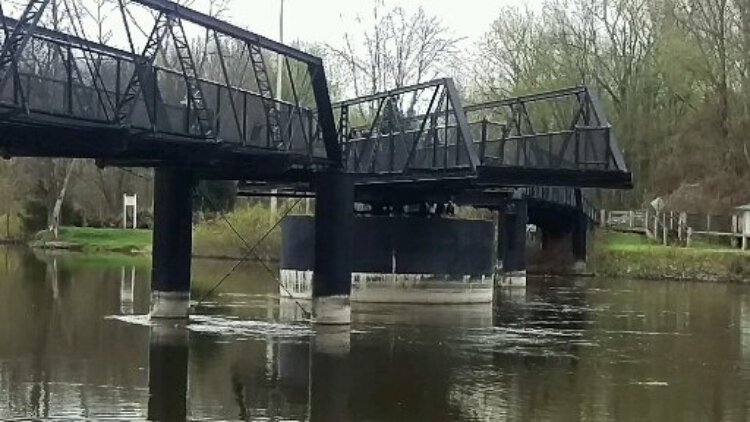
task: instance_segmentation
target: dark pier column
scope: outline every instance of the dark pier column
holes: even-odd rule
[[[330,170],[318,176],[316,183],[315,229],[315,252],[312,293],[314,322],[320,324],[349,324],[351,320],[350,299],[353,252],[354,206],[354,189],[351,177],[336,170]]]
[[[503,210],[502,223],[499,230],[500,242],[502,245],[502,269],[496,279],[496,287],[517,286],[526,286],[526,227],[528,219],[528,208],[526,199],[519,196],[515,196],[507,202]]]
[[[583,208],[583,199],[581,189],[576,189],[575,193],[576,205],[577,209],[575,213],[572,236],[572,249],[574,260],[573,268],[572,269],[574,273],[584,273],[586,270],[588,234],[588,219]]]
[[[192,221],[192,191],[194,180],[192,173],[186,170],[166,169],[157,169],[155,173],[154,206],[154,220],[151,288],[152,292],[151,307],[151,316],[157,318],[187,318],[190,299],[191,275]]]
[[[185,421],[187,417],[188,367],[189,354],[188,349],[189,332],[183,324],[169,323],[163,321],[151,326],[149,352],[149,386],[148,419],[156,421]]]
[[[574,260],[572,271],[575,273],[582,273],[586,271],[587,252],[588,234],[588,220],[585,214],[581,213],[576,213],[575,221],[572,234],[572,249]]]

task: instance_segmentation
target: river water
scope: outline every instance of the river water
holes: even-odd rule
[[[0,254],[0,419],[24,418],[47,419],[281,420],[432,421],[750,421],[750,288],[736,285],[600,280],[533,280],[526,290],[506,291],[494,316],[490,305],[432,306],[354,305],[352,332],[321,332],[295,320],[303,315],[296,303],[279,300],[274,279],[258,265],[246,264],[201,305],[188,325],[151,325],[148,319],[148,259],[103,258],[68,255],[52,257],[15,249],[1,249]],[[194,298],[201,298],[232,264],[225,262],[195,261]]]

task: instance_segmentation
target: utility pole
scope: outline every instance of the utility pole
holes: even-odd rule
[[[281,53],[277,54],[276,79],[276,99],[278,102],[277,106],[280,113],[281,107],[283,85],[283,81],[282,77],[283,73],[282,69],[284,64],[284,57]],[[271,225],[276,222],[278,206],[277,190],[273,188],[270,205],[271,219]],[[279,42],[284,43],[284,6],[285,0],[280,0],[279,21]]]

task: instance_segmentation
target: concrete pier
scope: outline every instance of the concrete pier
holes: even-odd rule
[[[501,246],[502,267],[498,273],[495,282],[495,287],[524,287],[526,283],[526,228],[528,220],[528,205],[526,200],[522,198],[513,198],[508,201],[503,210],[502,224],[498,227]]]
[[[151,291],[151,317],[156,318],[187,318],[190,302],[192,231],[192,190],[195,180],[190,171],[179,169],[157,169],[155,173],[154,190],[154,219]]]
[[[354,219],[354,245],[352,253],[351,300],[356,302],[457,304],[462,303],[488,303],[492,301],[493,264],[493,222],[476,220],[463,220],[452,218],[429,218],[410,216],[359,216]],[[310,285],[314,277],[312,247],[316,222],[310,216],[290,216],[282,224],[283,249],[281,263],[282,294],[289,292],[297,299],[311,299]]]
[[[351,177],[336,170],[328,170],[317,177],[316,182],[315,230],[314,239],[314,271],[312,287],[313,319],[316,324],[331,324],[335,325],[351,323],[351,310],[350,306],[354,213],[354,186]]]
[[[572,249],[574,261],[572,268],[573,273],[579,274],[587,272],[587,264],[588,228],[588,217],[581,213],[576,216],[572,234]]]

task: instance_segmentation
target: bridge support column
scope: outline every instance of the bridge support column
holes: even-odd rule
[[[154,219],[151,290],[151,317],[156,318],[187,318],[190,301],[192,233],[192,189],[195,177],[187,170],[157,169],[155,173],[154,206]]]
[[[351,320],[350,295],[353,254],[354,209],[354,186],[351,177],[336,170],[330,170],[318,177],[316,183],[315,228],[315,251],[312,293],[314,322],[318,324],[350,324]]]
[[[502,222],[503,224],[499,226],[499,242],[502,246],[502,269],[500,273],[496,278],[495,287],[513,287],[526,285],[526,227],[528,220],[528,209],[526,200],[521,198],[513,198],[507,202],[503,211]]]
[[[572,271],[575,273],[584,273],[586,270],[587,254],[588,232],[588,220],[586,215],[582,213],[577,213],[575,219],[572,235],[572,249],[574,260]]]

